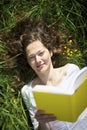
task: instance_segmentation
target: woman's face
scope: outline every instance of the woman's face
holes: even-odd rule
[[[45,73],[48,69],[49,70],[52,64],[51,58],[52,54],[52,52],[47,49],[38,39],[37,41],[35,41],[28,45],[26,49],[27,59],[29,64],[32,68],[37,74],[41,73]]]

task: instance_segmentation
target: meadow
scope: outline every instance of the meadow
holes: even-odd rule
[[[22,99],[20,91],[21,87],[28,82],[32,77],[33,73],[31,69],[29,67],[28,73],[25,68],[23,71],[23,67],[18,67],[16,64],[16,59],[22,54],[20,53],[15,53],[13,56],[11,48],[8,46],[8,42],[14,40],[14,36],[13,36],[15,33],[15,36],[20,35],[16,32],[13,32],[15,27],[21,22],[19,21],[26,21],[27,18],[33,18],[37,19],[37,20],[42,18],[46,21],[48,26],[54,29],[62,36],[60,48],[59,49],[57,45],[54,49],[55,53],[55,55],[58,55],[58,61],[55,57],[53,58],[57,61],[54,66],[60,66],[64,64],[69,62],[77,64],[80,68],[87,66],[87,12],[87,1],[85,0],[46,0],[30,0],[32,1],[26,0],[0,0],[0,129],[3,130],[30,130],[32,129],[28,121],[26,111],[24,108]],[[26,73],[23,77],[22,72],[25,71]],[[22,75],[22,78],[19,77]]]

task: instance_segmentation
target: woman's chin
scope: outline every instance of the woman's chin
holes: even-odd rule
[[[47,67],[44,65],[40,66],[38,69],[38,71],[41,72],[45,73],[47,71]]]

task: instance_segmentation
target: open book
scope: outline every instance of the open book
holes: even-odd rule
[[[52,113],[56,116],[58,120],[67,121],[73,122],[77,120],[78,117],[81,113],[87,106],[87,67],[84,67],[84,68],[78,71],[78,73],[74,74],[72,78],[72,80],[69,84],[68,82],[61,87],[53,86],[37,85],[33,88],[33,92],[36,103],[38,109],[41,109],[46,111],[46,113]]]

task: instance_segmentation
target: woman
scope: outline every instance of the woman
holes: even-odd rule
[[[46,115],[44,112],[44,110],[37,110],[35,100],[33,96],[32,89],[34,86],[38,84],[55,86],[60,87],[66,82],[70,82],[73,74],[77,73],[80,70],[79,67],[74,64],[67,64],[63,66],[58,68],[54,68],[52,62],[53,51],[52,50],[53,46],[53,42],[56,40],[53,41],[51,36],[50,36],[48,32],[48,28],[46,26],[42,27],[38,27],[38,26],[28,33],[28,32],[20,37],[23,48],[25,54],[27,59],[28,63],[35,72],[37,76],[36,77],[35,79],[34,79],[26,85],[21,89],[22,96],[26,105],[28,110],[29,110],[30,115],[34,128],[34,130],[40,130],[38,129],[45,130],[79,130],[86,130],[87,126],[87,125],[83,128],[84,127],[79,127],[78,123],[80,122],[80,126],[81,124],[83,125],[80,120],[74,123],[64,122],[56,120],[56,118],[54,115],[50,114]],[[84,124],[84,119],[83,122]]]

